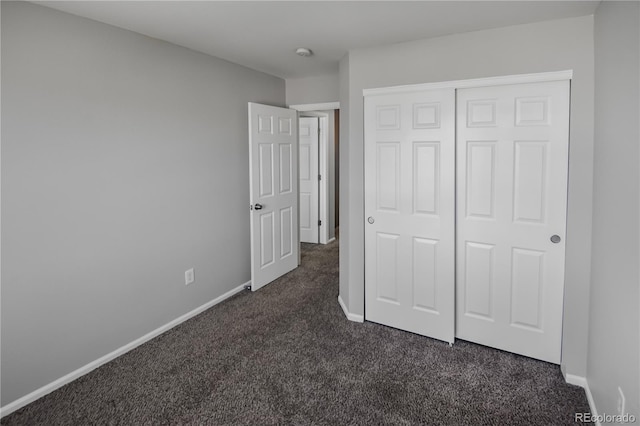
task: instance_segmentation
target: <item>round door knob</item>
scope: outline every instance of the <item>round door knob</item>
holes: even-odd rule
[[[550,239],[552,243],[556,244],[560,242],[561,241],[561,237],[557,235],[552,235]]]
[[[255,211],[256,210],[259,210],[263,209],[263,205],[262,205],[258,203],[257,202],[254,206]]]
[[[372,217],[369,217],[367,220],[369,224],[373,224],[375,221],[376,220]]]

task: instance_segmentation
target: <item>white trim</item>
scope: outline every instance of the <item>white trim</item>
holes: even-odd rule
[[[573,385],[579,386],[586,389],[587,385],[587,383],[586,378],[579,376],[571,374],[567,374],[566,373],[565,378],[566,383]]]
[[[338,297],[338,301],[344,313],[348,320],[356,322],[363,323],[365,318],[361,315],[353,314],[349,312],[345,304],[340,295]]]
[[[601,426],[601,422],[597,421],[598,414],[595,402],[592,394],[589,387],[587,379],[584,377],[579,376],[570,374],[565,374],[565,379],[566,383],[582,387],[585,391],[586,395],[589,405],[592,417],[596,419],[596,425]]]
[[[383,95],[395,93],[411,92],[450,88],[457,88],[484,87],[501,85],[531,83],[541,82],[570,80],[573,76],[573,70],[565,70],[563,71],[527,74],[512,75],[496,77],[449,81],[419,84],[394,86],[390,87],[365,89],[363,91],[363,96],[370,96]]]
[[[336,238],[334,237],[331,238],[325,243],[328,244],[336,240]]]
[[[327,110],[331,110],[340,109],[340,102],[326,102],[328,103],[305,104],[289,105],[289,108],[299,111],[312,111]]]
[[[329,236],[329,210],[330,205],[329,192],[329,140],[329,121],[330,119],[329,114],[324,114],[324,116],[319,118],[319,127],[320,131],[319,144],[319,160],[318,171],[322,178],[319,184],[319,218],[322,225],[319,226],[319,244],[326,244]]]
[[[5,416],[52,392],[61,387],[75,380],[97,368],[128,352],[182,323],[244,290],[245,286],[250,285],[251,281],[239,286],[216,298],[154,330],[131,342],[115,350],[56,380],[0,408],[0,418]]]

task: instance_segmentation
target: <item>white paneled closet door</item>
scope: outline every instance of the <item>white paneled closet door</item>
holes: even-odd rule
[[[457,95],[457,165],[456,284],[457,288],[456,337],[554,363],[560,363],[563,302],[568,163],[569,105],[569,81],[560,81],[479,88],[459,89]]]
[[[454,293],[455,153],[455,89],[443,89],[420,92],[367,96],[365,100],[365,261],[365,319],[449,342],[454,341]]]

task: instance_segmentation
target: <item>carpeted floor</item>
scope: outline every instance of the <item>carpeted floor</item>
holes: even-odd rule
[[[565,384],[557,366],[461,341],[450,347],[445,343],[372,323],[359,324],[347,321],[338,304],[338,243],[326,245],[304,245],[301,267],[255,293],[243,292],[3,419],[1,423],[8,425],[79,425],[102,424],[134,425],[191,424],[231,425],[319,424],[342,425],[422,424],[441,425],[550,425],[574,424],[574,413],[590,410],[582,388]]]

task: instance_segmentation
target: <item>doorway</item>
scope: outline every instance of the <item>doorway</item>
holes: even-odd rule
[[[326,244],[335,240],[339,209],[338,202],[338,165],[337,156],[339,144],[338,125],[338,109],[327,109],[307,110],[302,106],[291,106],[299,111],[300,156],[299,155],[300,185],[300,242]]]

